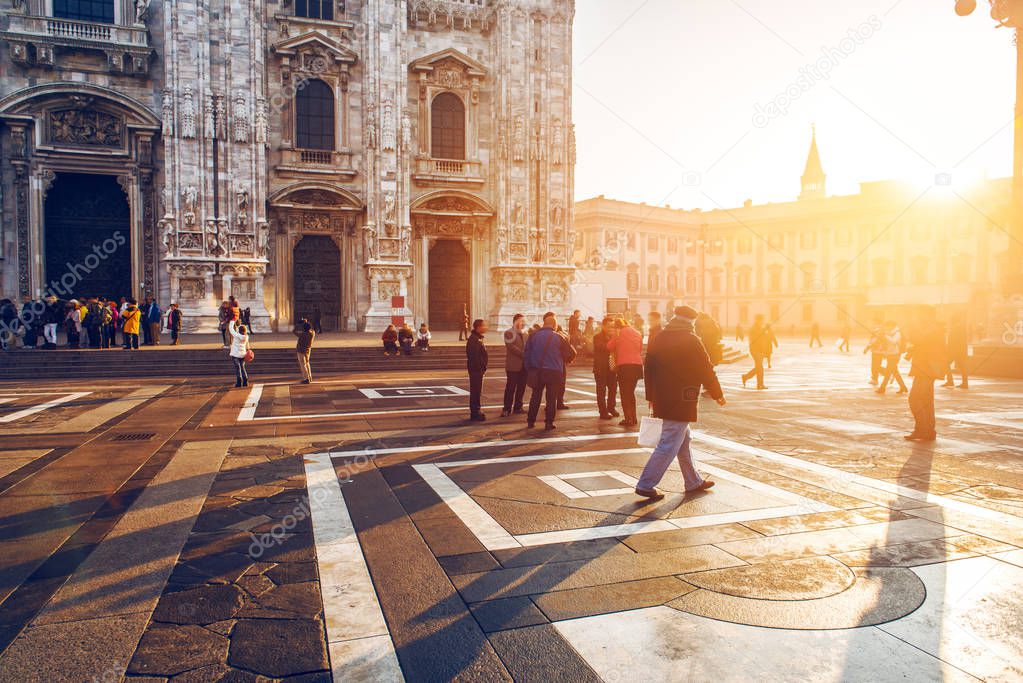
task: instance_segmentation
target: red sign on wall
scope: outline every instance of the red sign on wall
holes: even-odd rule
[[[392,324],[396,326],[402,326],[406,322],[403,314],[405,306],[405,296],[391,296],[392,320]]]

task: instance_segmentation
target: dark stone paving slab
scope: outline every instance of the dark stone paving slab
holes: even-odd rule
[[[619,583],[608,586],[599,586],[552,592],[533,596],[533,601],[551,621],[557,621],[613,612],[636,609],[661,605],[695,590],[694,586],[675,577],[670,576]]]
[[[229,451],[171,575],[129,669],[130,674],[180,675],[172,679],[201,681],[326,680],[330,675],[315,553],[304,490],[289,488],[294,480],[304,484],[302,457],[278,447],[247,448]],[[177,665],[158,659],[160,650],[175,647],[176,640],[191,635],[208,646]],[[254,536],[244,530],[253,521],[267,530]]]
[[[484,631],[488,633],[496,631],[548,623],[548,618],[526,597],[517,597],[498,600],[481,602],[470,605],[471,612]]]
[[[544,625],[490,633],[490,639],[516,682],[523,683],[547,683],[551,681],[596,682],[601,680],[576,651],[564,641],[552,625]]]
[[[480,552],[461,555],[454,555],[437,558],[441,566],[447,574],[452,575],[482,572],[500,568],[499,564],[490,552]]]
[[[493,551],[494,557],[506,568],[519,567],[618,555],[630,556],[634,553],[620,541],[612,537],[591,540]]]
[[[226,658],[229,644],[229,639],[196,625],[166,625],[156,624],[149,628],[143,636],[127,670],[131,674],[137,674],[171,676],[214,663],[221,662]]]
[[[761,535],[741,524],[725,524],[696,528],[639,534],[623,538],[622,542],[637,552],[646,552],[699,545],[712,544],[725,541],[755,538]]]
[[[397,656],[408,681],[434,681],[461,678],[468,680],[509,680],[507,671],[475,620],[379,472],[374,469],[365,469],[352,475],[353,482],[343,486],[342,491],[362,546],[395,647]]]

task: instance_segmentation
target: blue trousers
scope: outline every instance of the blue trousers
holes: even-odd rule
[[[705,481],[696,470],[692,457],[690,448],[691,436],[689,423],[664,420],[660,440],[650,457],[637,484],[637,488],[649,490],[654,488],[659,484],[672,460],[677,458],[685,483],[686,492],[697,489]]]

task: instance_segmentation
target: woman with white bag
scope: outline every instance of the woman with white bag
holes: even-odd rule
[[[635,489],[636,495],[653,500],[661,500],[665,495],[656,489],[672,460],[677,458],[684,478],[686,492],[706,490],[714,486],[714,482],[703,478],[694,467],[690,447],[690,423],[697,421],[698,404],[702,387],[706,388],[711,398],[723,407],[727,403],[708,354],[694,329],[697,312],[689,306],[680,306],[675,309],[675,316],[657,337],[648,349],[645,362],[646,396],[655,419],[660,418],[662,424],[659,438]],[[641,428],[641,446],[650,438],[651,418],[644,417],[644,424]]]

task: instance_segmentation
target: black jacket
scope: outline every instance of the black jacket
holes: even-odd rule
[[[607,348],[607,344],[609,337],[603,330],[594,335],[593,340],[593,372],[597,374],[610,371],[610,353]]]
[[[701,387],[705,387],[715,401],[724,395],[710,359],[705,348],[690,326],[676,318],[658,335],[648,349],[645,362],[645,375],[646,397],[653,405],[654,415],[663,419],[681,422],[696,422]]]
[[[466,344],[467,368],[470,373],[485,373],[488,366],[488,354],[482,337],[474,331],[469,336]]]

